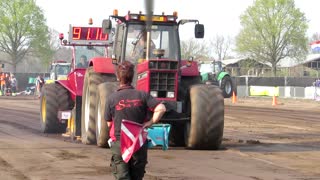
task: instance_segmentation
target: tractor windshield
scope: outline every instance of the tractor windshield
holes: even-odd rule
[[[70,65],[68,64],[63,65],[59,64],[58,66],[57,64],[57,68],[56,71],[57,75],[67,75],[70,71]]]
[[[175,26],[170,25],[152,25],[151,30],[150,56],[151,59],[157,56],[153,53],[155,49],[162,50],[163,54],[160,58],[174,60],[178,60],[178,39],[176,30]],[[126,47],[126,53],[125,55],[126,59],[135,63],[139,62],[142,60],[146,59],[146,44],[147,46],[146,39],[147,41],[146,34],[146,30],[145,25],[137,24],[129,24],[128,31]]]
[[[200,74],[205,73],[217,73],[221,71],[222,71],[222,67],[221,64],[222,66],[221,62],[214,62],[216,63],[206,64],[201,64],[200,67],[199,71],[202,73]]]
[[[93,46],[76,46],[74,47],[75,53],[75,59],[76,67],[79,68],[84,68],[88,67],[88,64],[91,58],[96,57],[104,57],[106,56],[105,51],[105,47]]]

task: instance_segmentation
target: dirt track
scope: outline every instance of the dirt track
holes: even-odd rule
[[[220,151],[194,151],[171,147],[167,152],[159,149],[150,149],[149,154],[149,162],[145,179],[173,179],[177,180],[192,179],[222,179],[239,180],[246,179],[250,180],[287,179],[320,179],[320,124],[319,111],[320,103],[312,101],[280,99],[277,106],[271,106],[272,99],[268,98],[258,99],[249,98],[245,99],[239,99],[237,103],[232,104],[230,99],[225,99],[225,131],[223,145]],[[9,180],[82,179],[113,179],[109,165],[110,154],[109,150],[70,142],[59,135],[48,135],[39,133],[39,100],[28,97],[0,97],[0,179]]]

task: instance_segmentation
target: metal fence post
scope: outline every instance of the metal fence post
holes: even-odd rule
[[[246,76],[246,97],[249,97],[250,93],[249,94],[249,89],[248,76]]]

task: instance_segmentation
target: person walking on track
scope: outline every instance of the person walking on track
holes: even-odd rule
[[[143,179],[147,162],[147,143],[145,142],[140,149],[135,152],[126,164],[122,158],[121,153],[120,141],[121,127],[122,120],[128,120],[136,123],[143,124],[142,127],[147,128],[158,122],[166,111],[165,105],[151,96],[150,94],[142,91],[135,90],[131,84],[133,79],[134,71],[134,65],[128,61],[124,61],[117,66],[116,70],[117,76],[120,82],[120,86],[118,90],[112,94],[110,96],[107,100],[105,112],[105,120],[106,120],[110,130],[110,136],[112,140],[110,149],[112,153],[111,164],[113,174],[116,179],[140,180]],[[153,115],[150,120],[146,121],[148,109],[153,111]]]

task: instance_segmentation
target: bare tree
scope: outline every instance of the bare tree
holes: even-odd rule
[[[64,60],[68,62],[71,62],[72,60],[72,52],[71,48],[65,47],[59,47],[61,48],[57,49],[54,55],[54,58],[57,60]]]
[[[52,29],[49,29],[50,33],[50,46],[53,51],[57,51],[60,47],[59,32],[54,29],[50,28]]]
[[[182,59],[188,59],[189,57],[193,57],[196,59],[206,60],[209,59],[209,50],[206,42],[204,41],[198,41],[193,39],[189,39],[189,40],[181,42],[181,53]]]
[[[226,37],[222,35],[216,34],[216,36],[212,39],[210,40],[210,44],[211,50],[216,58],[219,60],[224,60],[227,56],[228,58],[231,49],[231,45],[232,41],[230,36]]]

